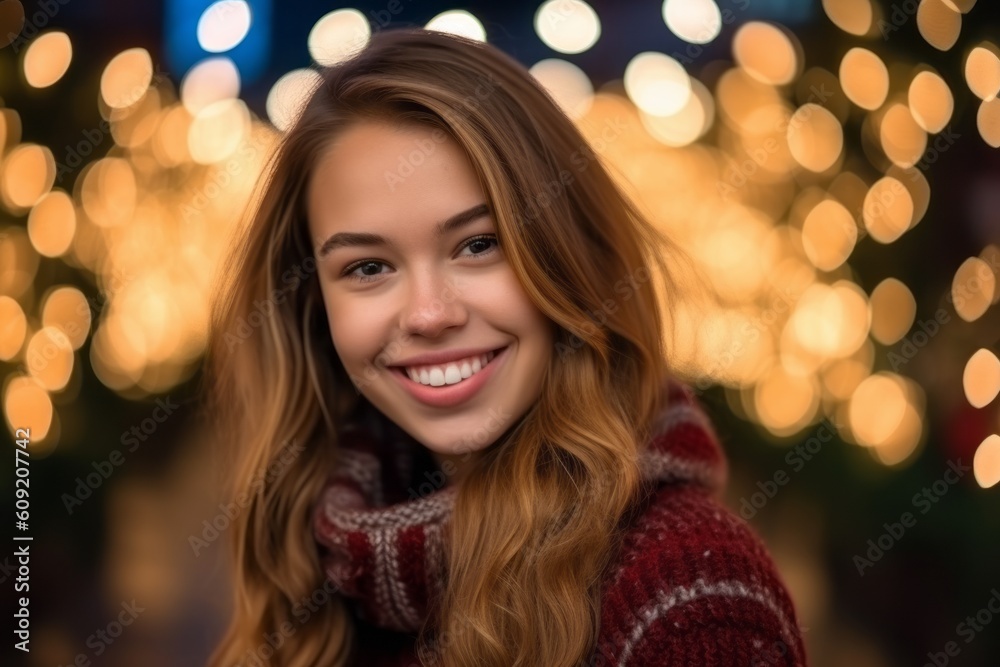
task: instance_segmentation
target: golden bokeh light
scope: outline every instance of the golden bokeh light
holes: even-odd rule
[[[886,99],[889,89],[889,76],[887,66],[873,51],[859,47],[854,47],[845,54],[840,63],[839,76],[844,92],[850,100],[863,109],[870,110],[878,109]]]
[[[986,263],[978,257],[970,257],[964,261],[956,272],[952,282],[951,297],[958,315],[967,322],[973,322],[983,315],[992,303],[996,288],[996,276]]]
[[[868,451],[885,466],[899,466],[911,460],[921,441],[924,433],[923,419],[920,412],[911,400],[907,400],[902,417],[896,429],[876,447]],[[912,391],[912,383],[900,381]]]
[[[986,101],[994,99],[1000,91],[1000,59],[997,47],[991,43],[985,43],[972,49],[966,60],[964,70],[966,81],[971,91],[982,100]]]
[[[976,4],[977,0],[942,0],[947,6],[963,14],[968,13]]]
[[[94,162],[81,174],[82,182],[80,196],[83,209],[90,221],[101,227],[112,227],[122,225],[129,221],[133,215],[138,194],[135,172],[125,158],[107,157]]]
[[[990,404],[1000,393],[1000,359],[990,350],[981,348],[972,355],[966,364],[963,374],[963,386],[966,398],[973,407],[982,408]]]
[[[15,147],[5,158],[0,169],[0,194],[6,207],[16,213],[31,207],[52,188],[56,173],[54,157],[48,147],[27,143]]]
[[[48,257],[57,257],[63,255],[71,246],[76,228],[76,213],[71,197],[61,190],[54,190],[42,197],[31,210],[28,217],[27,230],[33,247],[42,255]]]
[[[699,81],[691,79],[692,94],[684,107],[675,114],[668,116],[655,116],[641,112],[642,123],[651,136],[662,144],[673,147],[686,146],[696,141],[710,129],[714,120],[715,112],[714,102],[710,91]]]
[[[925,131],[917,124],[906,105],[897,102],[887,108],[879,123],[880,142],[884,152],[894,164],[906,168],[911,167],[917,163],[926,150],[927,144],[927,136]]]
[[[25,314],[17,301],[7,295],[0,295],[0,361],[10,361],[19,353],[23,345],[27,330],[27,324]]]
[[[721,33],[722,23],[722,15],[720,10],[713,0],[664,0],[662,7],[662,12],[663,19],[669,30],[678,37],[691,44],[705,44],[714,40]]]
[[[131,48],[116,55],[105,68],[100,78],[100,93],[104,104],[113,109],[119,109],[129,107],[141,99],[149,88],[153,78],[154,69],[150,54],[144,48]]]
[[[754,398],[755,410],[762,425],[775,434],[780,436],[793,434],[809,424],[814,417],[819,406],[819,388],[815,378],[790,374],[779,366],[775,366],[755,385]]]
[[[844,402],[848,400],[861,382],[870,375],[872,368],[872,359],[874,355],[870,341],[869,341],[850,357],[834,360],[823,369],[823,386],[826,392],[836,401]]]
[[[371,26],[363,13],[356,9],[347,8],[335,10],[323,16],[315,23],[308,36],[307,43],[309,52],[314,61],[323,66],[333,66],[352,56],[367,44],[371,36]]]
[[[78,288],[70,286],[62,286],[54,289],[43,299],[42,312],[42,326],[57,328],[65,334],[74,350],[79,349],[85,341],[90,330],[92,318],[90,303]]]
[[[601,22],[593,8],[581,0],[548,0],[540,5],[534,17],[534,28],[541,40],[550,48],[560,53],[569,54],[578,54],[590,49],[601,35]]]
[[[4,413],[12,436],[18,428],[30,428],[32,442],[44,440],[48,434],[53,421],[53,406],[50,396],[36,379],[26,376],[17,376],[9,380],[4,391]]]
[[[234,62],[226,57],[213,57],[200,62],[185,74],[180,87],[181,97],[184,107],[193,115],[213,103],[221,100],[235,98],[239,95],[241,84],[240,74]]]
[[[851,431],[858,444],[869,447],[878,447],[893,435],[902,423],[907,409],[908,399],[903,385],[894,378],[894,374],[880,372],[872,375],[861,382],[852,394],[849,402],[848,413]]]
[[[32,246],[26,232],[22,227],[13,226],[0,229],[0,294],[18,298],[30,288],[36,274],[39,263],[39,256]]]
[[[110,109],[109,118],[111,125],[111,133],[117,145],[124,147],[136,149],[140,147],[154,136],[161,117],[161,104],[163,100],[157,89],[151,87],[142,98],[133,106],[125,109]],[[134,156],[135,162],[143,161],[152,166],[152,162],[145,152],[139,152]]]
[[[25,355],[26,362],[29,373],[48,391],[60,391],[66,386],[72,372],[74,359],[73,348],[66,334],[56,327],[43,327],[32,335],[28,343]]]
[[[832,271],[843,264],[851,254],[857,241],[858,233],[857,226],[852,215],[841,203],[834,199],[824,199],[811,209],[803,222],[802,241],[803,249],[810,261],[821,271]]]
[[[843,128],[832,113],[820,105],[810,103],[802,106],[793,113],[788,123],[787,136],[788,147],[796,162],[813,172],[823,172],[834,165],[843,152]]]
[[[56,31],[43,34],[32,41],[25,53],[23,63],[23,71],[26,82],[31,86],[37,88],[44,88],[52,85],[59,81],[68,69],[72,59],[72,45],[68,36],[65,32]]]
[[[866,297],[857,286],[847,281],[838,281],[834,286],[816,283],[806,289],[799,299],[789,322],[800,346],[812,354],[825,358],[845,357],[850,355],[862,345],[868,333],[870,322],[870,316]]]
[[[0,156],[7,151],[10,147],[15,146],[21,141],[21,122],[20,117],[16,110],[5,108],[0,108]]]
[[[949,6],[946,2],[955,2],[955,0],[921,0],[917,10],[917,27],[922,37],[931,45],[941,51],[948,51],[957,41],[961,30],[962,16],[953,6]]]
[[[880,243],[887,244],[896,240],[909,229],[913,220],[914,204],[907,188],[897,179],[886,176],[871,186],[865,198],[863,208],[863,219],[866,227],[872,238]]]
[[[912,327],[916,314],[916,301],[910,290],[902,281],[890,277],[879,283],[872,292],[870,299],[872,310],[872,324],[871,329],[872,337],[884,345],[891,345],[899,341]]]
[[[977,114],[977,127],[984,141],[993,148],[1000,148],[1000,98],[994,98],[988,101],[983,101],[980,105]]]
[[[907,102],[914,119],[924,131],[931,133],[937,133],[944,129],[947,124],[951,119],[954,109],[954,99],[948,84],[937,73],[926,70],[917,74],[911,82],[908,92]]]
[[[154,156],[163,167],[176,167],[191,159],[187,148],[187,136],[193,118],[183,105],[177,105],[164,112],[151,143]]]
[[[278,130],[285,131],[296,121],[306,103],[322,80],[318,72],[310,68],[300,68],[287,73],[278,79],[269,91],[266,102],[266,110],[268,117]]]
[[[777,25],[758,21],[750,21],[739,27],[733,37],[733,52],[736,62],[754,78],[764,83],[774,85],[783,85],[791,82],[799,72],[802,64],[801,47],[794,36]]]
[[[838,28],[852,35],[861,36],[865,35],[871,28],[873,20],[873,12],[870,0],[822,0],[822,6],[828,17]]]
[[[224,160],[233,154],[249,136],[251,125],[250,113],[244,101],[237,99],[228,99],[213,103],[199,111],[194,117],[188,132],[187,143],[188,151],[194,161],[201,164],[210,164]]]
[[[990,268],[994,277],[994,282],[998,284],[998,289],[994,289],[994,295],[991,304],[995,304],[1000,303],[1000,245],[994,244],[989,244],[983,248],[979,256]]]
[[[648,114],[660,116],[670,116],[680,111],[687,103],[692,93],[691,79],[678,61],[662,53],[652,52],[643,52],[632,58],[626,67],[624,75],[624,87],[629,97],[637,107]]]
[[[991,434],[980,443],[975,452],[973,463],[973,468],[975,479],[981,488],[989,488],[995,486],[1000,480],[1000,434]]]
[[[478,41],[485,42],[487,38],[485,28],[481,21],[473,14],[465,10],[457,9],[445,11],[431,18],[425,26],[426,29],[455,35]]]
[[[902,168],[897,165],[893,165],[886,171],[886,175],[897,180],[907,189],[913,204],[913,216],[910,226],[910,230],[924,218],[929,206],[931,193],[929,183],[921,170],[916,167]]]
[[[556,102],[570,118],[576,119],[586,114],[590,109],[594,100],[594,88],[587,74],[576,65],[565,60],[556,58],[551,58],[540,61],[531,67],[529,71],[548,92]]]

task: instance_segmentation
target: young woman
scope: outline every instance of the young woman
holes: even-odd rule
[[[356,57],[322,72],[322,81],[277,149],[254,213],[224,273],[230,281],[217,306],[211,356],[216,405],[237,455],[230,469],[233,496],[244,500],[233,527],[235,598],[230,626],[212,665],[343,666],[806,665],[806,658],[793,604],[762,543],[718,498],[727,475],[724,455],[691,390],[668,376],[662,305],[667,303],[676,251],[620,192],[577,128],[520,64],[490,45],[417,28],[378,32]]]

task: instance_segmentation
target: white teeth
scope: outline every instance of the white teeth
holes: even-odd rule
[[[410,367],[405,368],[406,375],[415,382],[430,386],[439,386],[455,384],[477,373],[491,361],[496,356],[492,351],[488,353],[467,359],[436,366]]]

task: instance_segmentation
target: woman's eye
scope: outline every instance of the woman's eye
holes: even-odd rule
[[[366,259],[353,263],[345,269],[342,275],[347,278],[362,283],[375,282],[383,272],[377,269],[387,266],[384,262],[372,259]],[[499,242],[495,235],[490,234],[476,236],[467,240],[461,246],[460,251],[470,250],[470,254],[463,254],[459,256],[479,258],[488,257],[499,251]],[[372,268],[376,272],[371,272]]]
[[[473,256],[483,256],[492,254],[495,250],[499,248],[499,242],[495,235],[481,235],[468,240],[463,246],[463,249],[469,248],[472,249],[479,249],[479,252],[473,252]],[[494,248],[489,247],[492,243]]]
[[[370,273],[366,271],[372,267],[380,267],[385,265],[382,262],[374,260],[364,260],[354,264],[345,269],[344,276],[350,279],[359,281],[363,283],[368,282],[373,282],[381,272],[375,273]]]

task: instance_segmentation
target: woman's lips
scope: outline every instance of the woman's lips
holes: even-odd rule
[[[437,407],[450,407],[463,403],[479,392],[506,359],[509,346],[505,346],[494,351],[494,356],[479,372],[454,384],[437,386],[424,385],[411,379],[406,372],[405,367],[393,367],[393,374],[412,397],[420,402]]]

